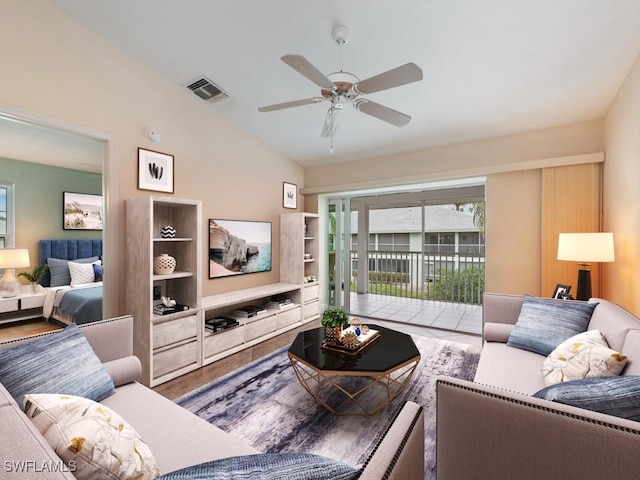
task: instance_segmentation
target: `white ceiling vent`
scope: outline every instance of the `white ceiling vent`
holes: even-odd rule
[[[227,94],[215,84],[205,77],[201,76],[185,85],[189,89],[195,94],[204,100],[213,103],[228,98]]]

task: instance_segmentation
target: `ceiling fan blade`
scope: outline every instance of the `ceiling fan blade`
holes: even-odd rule
[[[314,97],[312,98],[304,99],[293,101],[276,104],[260,107],[257,109],[261,112],[269,112],[289,108],[311,104],[319,103],[324,100],[322,97]]]
[[[328,137],[332,136],[336,134],[340,119],[343,113],[343,104],[335,104],[330,107],[327,113],[321,134],[322,137]]]
[[[286,55],[280,58],[285,63],[302,75],[323,89],[333,90],[335,86],[330,80],[304,57],[300,55]]]
[[[354,102],[354,106],[357,110],[398,127],[404,126],[410,122],[411,116],[374,102],[360,98]]]
[[[367,94],[389,89],[411,83],[422,80],[423,76],[422,69],[413,63],[408,63],[364,80],[360,81],[353,87],[356,92],[362,94]]]

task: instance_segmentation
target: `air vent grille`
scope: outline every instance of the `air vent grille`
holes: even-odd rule
[[[195,94],[202,99],[212,103],[228,98],[228,95],[223,90],[208,79],[206,77],[202,76],[185,85],[189,89]]]

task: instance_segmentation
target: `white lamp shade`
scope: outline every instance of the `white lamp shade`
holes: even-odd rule
[[[593,232],[589,233],[559,233],[557,259],[560,260],[580,262],[584,263],[607,262],[612,262],[615,260],[613,235],[611,232]]]
[[[0,249],[0,269],[24,268],[30,266],[29,252],[28,249],[20,249],[7,248],[3,249]]]

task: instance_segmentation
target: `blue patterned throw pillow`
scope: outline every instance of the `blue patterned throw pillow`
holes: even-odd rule
[[[290,453],[269,453],[225,458],[188,467],[161,476],[156,480],[348,480],[355,479],[360,474],[360,470],[328,458],[310,454]]]
[[[640,422],[640,376],[620,376],[618,377],[609,377],[589,378],[565,382],[550,386],[536,392],[533,396],[539,398],[590,410]]]
[[[18,404],[22,406],[24,395],[28,393],[53,393],[75,395],[98,401],[115,393],[115,388],[113,382],[84,335],[75,323],[63,329],[33,341],[0,351],[0,381],[11,394]]]
[[[507,345],[535,352],[545,356],[550,354],[559,344],[575,335],[586,331],[597,303],[590,303],[577,301],[560,300],[537,298],[525,294],[521,311],[517,321],[510,334]]]

